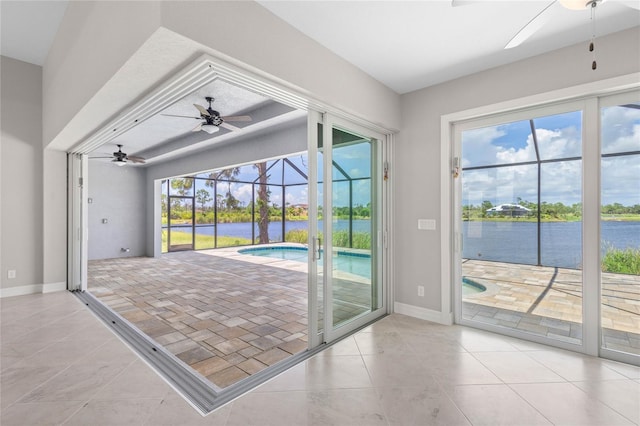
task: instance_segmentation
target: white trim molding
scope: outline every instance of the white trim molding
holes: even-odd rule
[[[66,290],[67,288],[67,282],[58,282],[52,283],[36,284],[12,287],[5,288],[0,290],[0,298],[12,297],[33,294],[43,294]]]
[[[453,325],[453,315],[449,312],[441,312],[398,302],[394,302],[394,313],[401,314],[424,320],[444,325]]]

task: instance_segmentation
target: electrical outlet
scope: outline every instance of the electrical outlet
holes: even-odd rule
[[[418,296],[420,297],[424,297],[424,286],[418,286]]]
[[[16,277],[16,270],[8,270],[7,273],[7,278],[10,279],[15,279]]]

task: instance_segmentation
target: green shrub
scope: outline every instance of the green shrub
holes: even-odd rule
[[[605,247],[605,253],[602,259],[602,271],[605,272],[625,274],[636,275],[640,275],[640,249],[636,248],[617,249],[609,245]]]
[[[298,229],[296,230],[291,230],[286,233],[285,238],[285,242],[290,242],[294,243],[307,244],[308,242],[308,231],[305,229]]]

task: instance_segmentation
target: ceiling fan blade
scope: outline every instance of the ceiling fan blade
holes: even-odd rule
[[[202,118],[200,117],[186,116],[182,115],[166,114],[160,114],[164,116],[174,117],[185,118],[196,119],[200,120]]]
[[[221,117],[223,120],[229,122],[229,121],[236,122],[245,122],[252,121],[252,117],[245,115],[243,116],[227,116]]]
[[[231,131],[241,131],[242,129],[235,126],[229,124],[225,122],[224,122],[218,127],[223,127]]]
[[[472,4],[477,3],[477,1],[471,0],[451,0],[451,6],[453,7],[464,6]]]
[[[111,159],[114,157],[112,156],[104,156],[100,157],[89,157],[89,159]]]
[[[127,159],[128,160],[134,163],[144,164],[147,161],[143,158],[138,156],[128,156]]]
[[[619,0],[619,4],[620,3],[628,7],[638,10],[640,10],[640,2],[636,0]]]
[[[203,123],[202,123],[203,122],[199,123],[196,127],[192,129],[192,132],[197,132],[202,130],[202,127]]]
[[[210,116],[210,114],[207,110],[207,109],[202,106],[197,104],[193,104],[199,111],[202,116]]]
[[[530,37],[542,27],[550,18],[550,14],[546,12],[557,2],[552,1],[528,23],[522,28],[516,34],[506,45],[503,49],[509,49],[518,46]]]

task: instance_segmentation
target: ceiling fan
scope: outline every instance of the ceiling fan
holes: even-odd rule
[[[122,151],[122,145],[118,144],[118,151],[114,152],[112,156],[104,157],[92,157],[90,159],[111,158],[113,163],[119,166],[123,166],[129,162],[139,164],[143,164],[147,161],[143,158],[138,156],[130,156]]]
[[[510,39],[504,48],[509,49],[520,45],[545,25],[552,17],[554,9],[559,5],[570,10],[580,10],[591,9],[592,13],[592,22],[595,18],[594,14],[596,7],[606,2],[606,0],[552,0]],[[636,0],[618,0],[617,2],[635,9],[640,9],[640,3]],[[464,0],[452,0],[451,5],[455,7],[458,6],[463,6],[475,3],[481,3],[480,1]],[[593,39],[596,34],[592,34],[592,43],[589,50],[593,52]]]
[[[208,109],[198,104],[193,104],[200,113],[199,117],[168,114],[161,114],[167,116],[202,120],[192,131],[196,132],[201,130],[211,134],[218,132],[220,127],[223,127],[232,131],[237,131],[242,130],[235,126],[228,124],[228,122],[246,122],[251,121],[251,117],[246,115],[240,116],[221,116],[218,111],[212,110],[212,104],[215,98],[207,96],[205,99],[208,103]]]

